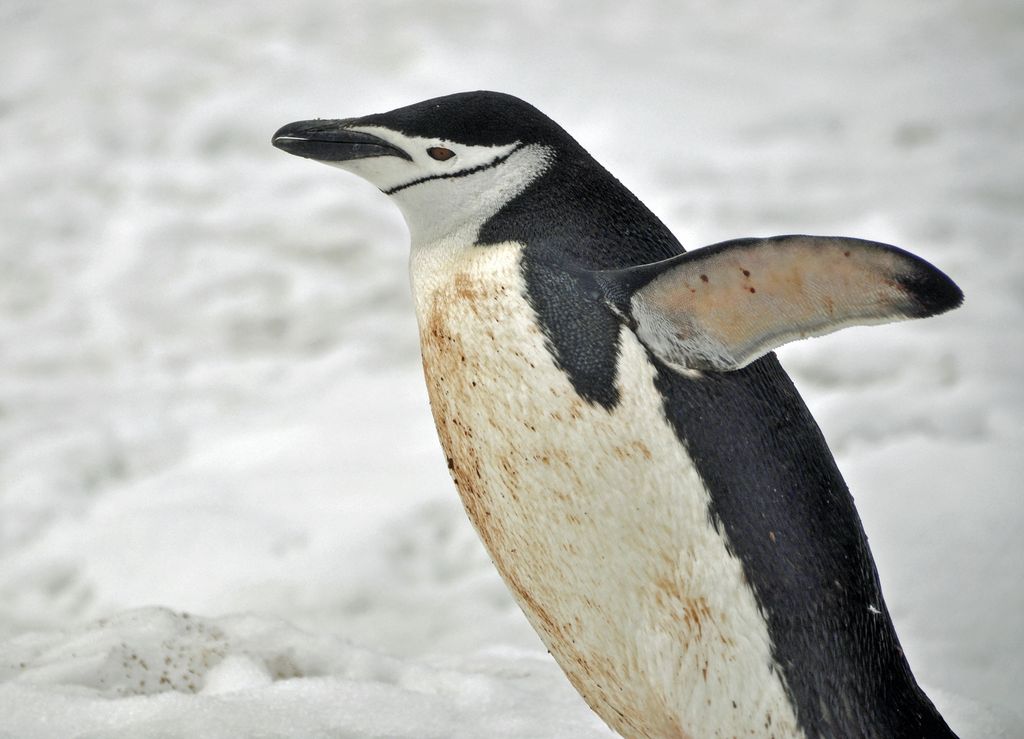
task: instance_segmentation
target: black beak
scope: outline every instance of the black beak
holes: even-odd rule
[[[411,157],[403,150],[371,134],[350,130],[346,126],[353,123],[354,119],[303,121],[287,124],[275,133],[272,140],[274,146],[290,154],[323,162],[343,161],[380,156],[395,156],[411,161]]]

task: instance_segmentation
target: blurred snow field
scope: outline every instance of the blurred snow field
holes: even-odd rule
[[[965,289],[965,307],[930,321],[848,331],[779,352],[822,426],[852,489],[873,546],[889,605],[915,673],[963,737],[1022,736],[1020,686],[1024,681],[1024,513],[1019,486],[1024,473],[1024,262],[1019,253],[1024,224],[1024,12],[1014,0],[789,5],[684,2],[499,4],[496,0],[252,3],[14,2],[0,8],[0,217],[0,737],[599,737],[611,735],[569,686],[505,591],[460,508],[428,415],[407,281],[407,236],[397,210],[362,180],[272,150],[269,135],[289,120],[364,114],[459,90],[494,88],[528,99],[560,122],[694,247],[732,237],[802,232],[851,235],[898,244],[936,263]]]

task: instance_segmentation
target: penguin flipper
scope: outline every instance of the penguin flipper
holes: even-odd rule
[[[949,277],[924,260],[894,246],[854,238],[790,235],[759,239],[738,239],[709,246],[656,263],[623,270],[593,273],[607,300],[622,314],[628,315],[640,339],[663,361],[678,368],[717,371],[737,370],[779,346],[797,339],[823,335],[851,325],[869,325],[930,316],[953,309],[962,303],[963,293]]]

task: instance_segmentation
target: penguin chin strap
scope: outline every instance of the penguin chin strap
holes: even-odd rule
[[[677,370],[729,371],[739,369],[782,345],[798,339],[827,334],[848,326],[877,324],[941,314],[962,304],[963,293],[948,276],[921,258],[891,245],[851,238],[791,235],[733,240],[694,250],[661,262],[624,269],[590,273],[607,305],[622,318],[657,357]]]

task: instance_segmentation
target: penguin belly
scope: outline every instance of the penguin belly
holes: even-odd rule
[[[688,454],[666,418],[662,398],[654,384],[655,369],[632,331],[621,330],[617,377],[620,400],[610,411],[581,399],[553,358],[525,292],[521,244],[510,243],[460,250],[442,249],[413,252],[412,275],[425,375],[434,419],[450,470],[469,517],[514,598],[573,685],[601,718],[624,737],[665,737],[804,736],[772,656],[769,632],[739,562],[709,515],[709,494]]]

